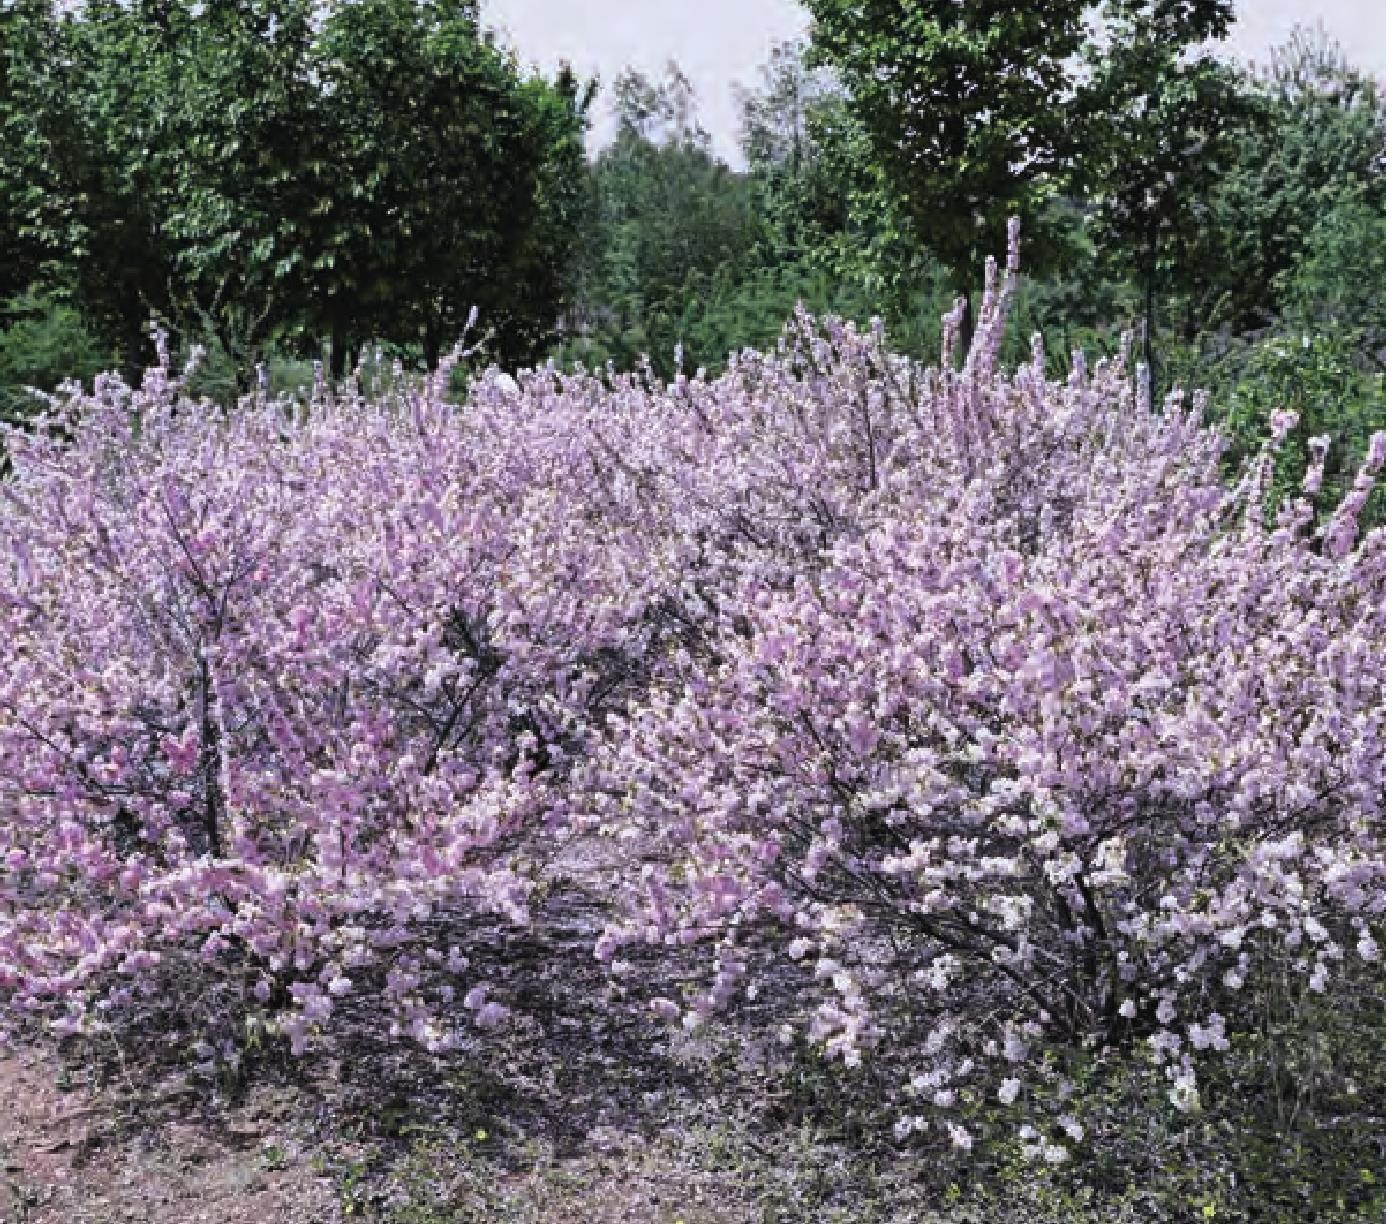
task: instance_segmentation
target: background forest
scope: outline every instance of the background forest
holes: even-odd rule
[[[1262,68],[1244,71],[1207,52],[1233,19],[1230,0],[1058,0],[1003,21],[992,4],[926,5],[909,18],[896,6],[813,0],[811,44],[779,46],[742,100],[744,168],[714,156],[691,85],[675,62],[659,80],[631,71],[611,84],[617,133],[593,159],[583,153],[599,82],[528,77],[462,0],[358,0],[322,11],[307,0],[95,2],[60,15],[44,0],[13,0],[0,16],[0,412],[21,416],[36,403],[28,391],[119,364],[131,376],[152,359],[151,320],[209,352],[201,389],[227,403],[261,377],[276,389],[312,382],[311,359],[323,358],[333,379],[369,352],[410,369],[432,369],[477,307],[489,357],[513,367],[546,359],[631,370],[646,356],[658,375],[722,367],[731,351],[770,344],[800,300],[812,312],[884,318],[899,350],[931,356],[953,296],[973,294],[985,256],[1001,247],[1007,215],[1024,216],[1026,282],[1012,321],[1005,358],[1018,358],[1039,330],[1056,373],[1080,344],[1095,358],[1135,330],[1158,387],[1203,385],[1245,454],[1260,442],[1273,403],[1299,409],[1303,419],[1276,497],[1298,477],[1306,436],[1332,434],[1330,498],[1337,498],[1384,403],[1385,93],[1320,33],[1299,33]]]

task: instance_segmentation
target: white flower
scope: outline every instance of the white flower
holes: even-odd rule
[[[1201,1104],[1199,1096],[1192,1072],[1186,1072],[1178,1077],[1169,1094],[1169,1099],[1182,1113],[1196,1113],[1200,1110]]]
[[[972,1137],[964,1128],[954,1123],[948,1123],[947,1128],[953,1147],[962,1150],[970,1150],[973,1145]]]
[[[1073,1116],[1066,1116],[1060,1119],[1060,1126],[1069,1137],[1076,1142],[1082,1140],[1084,1136],[1084,1128]]]
[[[1002,1081],[998,1090],[998,1098],[1003,1104],[1008,1105],[1012,1104],[1018,1096],[1021,1086],[1021,1080],[1012,1077]]]
[[[480,1008],[475,1017],[475,1022],[478,1027],[487,1029],[499,1026],[508,1018],[509,1012],[503,1005],[491,1001],[486,1003]]]
[[[910,1117],[902,1117],[896,1121],[893,1130],[896,1141],[902,1142],[908,1138],[910,1134],[926,1129],[927,1124],[925,1119],[920,1114]]]

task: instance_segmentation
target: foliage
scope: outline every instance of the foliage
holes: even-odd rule
[[[989,2],[932,2],[908,6],[887,0],[808,0],[815,62],[834,66],[889,196],[910,220],[918,240],[951,270],[955,291],[969,294],[978,269],[1010,214],[1026,216],[1038,248],[1031,261],[1041,267],[1049,249],[1042,207],[1074,157],[1071,110],[1064,104],[1070,92],[1070,63],[1085,47],[1084,4],[1077,0],[1058,0],[1008,10]]]
[[[1101,7],[1102,38],[1088,49],[1092,71],[1077,104],[1090,133],[1078,180],[1097,202],[1092,220],[1098,247],[1127,262],[1143,294],[1147,361],[1157,320],[1156,292],[1185,292],[1188,301],[1203,297],[1202,273],[1195,265],[1194,250],[1211,224],[1212,194],[1236,154],[1237,142],[1253,121],[1254,104],[1244,78],[1209,54],[1194,54],[1195,47],[1224,36],[1232,19],[1232,0],[1203,0],[1179,4],[1146,0],[1109,0]]]
[[[1222,425],[1232,444],[1226,467],[1231,474],[1240,471],[1244,462],[1261,451],[1268,433],[1267,421],[1274,407],[1298,412],[1300,420],[1273,455],[1273,475],[1265,506],[1273,515],[1286,500],[1300,497],[1312,446],[1325,448],[1325,478],[1311,499],[1319,516],[1330,514],[1353,484],[1369,438],[1382,426],[1386,413],[1383,376],[1369,371],[1347,332],[1313,325],[1307,330],[1279,328],[1251,343],[1220,343],[1215,337],[1203,338],[1190,349],[1172,356],[1171,367],[1180,379],[1203,376],[1212,390],[1211,417]],[[1382,521],[1384,503],[1380,482],[1363,514],[1366,522]]]
[[[472,0],[420,5],[387,0],[356,0],[321,12],[307,0],[225,0],[127,4],[98,0],[62,14],[42,0],[26,0],[4,14],[16,36],[7,48],[0,126],[16,135],[0,151],[0,203],[11,226],[37,251],[47,280],[72,287],[76,304],[122,349],[129,372],[144,364],[148,318],[154,313],[192,336],[211,331],[236,361],[243,389],[271,338],[299,332],[333,337],[335,370],[371,335],[421,345],[430,364],[456,338],[471,307],[483,308],[499,353],[511,362],[533,356],[552,334],[566,282],[566,263],[575,227],[586,91],[567,73],[554,85],[521,78],[514,62],[482,36]]]
[[[8,151],[0,164],[0,216],[8,220],[0,226],[0,301],[7,301],[24,290],[37,278],[45,251],[39,235],[16,221],[42,185],[22,179],[15,171],[15,163],[34,159],[44,142],[46,134],[30,126],[19,100],[23,98],[35,66],[42,63],[42,25],[34,18],[42,8],[42,0],[15,0],[0,9],[0,148]]]
[[[1383,277],[1358,269],[1346,289],[1341,283],[1350,271],[1333,252],[1348,240],[1357,243],[1375,268],[1385,260],[1386,126],[1383,85],[1349,67],[1338,48],[1321,36],[1299,32],[1275,54],[1271,65],[1254,83],[1257,118],[1244,132],[1235,156],[1212,195],[1202,250],[1183,290],[1195,299],[1188,312],[1206,329],[1228,322],[1238,333],[1271,325],[1290,303],[1288,292],[1296,268],[1318,243],[1330,278],[1321,291],[1306,283],[1299,293],[1308,302],[1324,294],[1381,293]],[[1380,310],[1374,327],[1384,328]],[[1308,264],[1307,274],[1321,265]]]
[[[424,5],[396,0],[361,0],[333,11],[317,47],[333,153],[316,167],[323,176],[320,215],[328,229],[310,281],[327,302],[322,320],[310,315],[310,331],[342,337],[340,361],[370,337],[422,345],[429,368],[464,330],[474,308],[496,334],[495,351],[511,365],[535,355],[549,338],[560,310],[569,241],[580,199],[568,186],[578,178],[583,152],[580,140],[588,95],[568,73],[554,90],[537,82],[519,83],[514,64],[478,34],[476,5],[450,0]]]
[[[814,117],[819,108],[836,95],[834,80],[826,73],[810,69],[806,62],[806,45],[797,39],[775,45],[761,71],[761,86],[755,90],[736,89],[741,112],[741,146],[747,160],[752,167],[785,167],[796,177],[815,148]]]
[[[857,160],[844,154],[851,138],[844,101],[827,75],[808,67],[805,43],[789,42],[776,46],[761,71],[762,79],[759,89],[736,91],[741,111],[741,148],[747,161],[759,222],[757,257],[760,268],[777,267],[814,254],[850,226]]]
[[[1346,955],[1379,957],[1368,927],[1381,911],[1382,761],[1382,532],[1352,543],[1383,452],[1379,434],[1347,498],[1315,534],[1305,500],[1263,525],[1273,449],[1295,417],[1275,412],[1272,440],[1234,492],[1220,480],[1221,437],[1173,399],[1153,414],[1119,359],[1049,384],[1042,357],[1011,380],[993,369],[1004,322],[989,288],[977,339],[960,372],[928,374],[886,356],[877,341],[841,327],[790,336],[781,397],[764,390],[771,368],[751,356],[720,386],[681,386],[705,428],[697,487],[678,474],[712,573],[693,587],[690,616],[707,600],[715,617],[595,765],[593,827],[648,850],[655,865],[615,880],[632,910],[602,941],[600,954],[622,960],[656,946],[711,943],[710,985],[654,1009],[692,1025],[761,983],[751,968],[759,934],[770,928],[823,998],[805,1019],[811,1039],[853,1068],[885,1048],[918,1051],[903,1128],[972,1143],[964,1123],[989,1099],[1033,1101],[1040,1157],[1064,1161],[1087,1121],[1057,1105],[1049,1051],[1142,1048],[1166,1069],[1170,1100],[1182,1111],[1198,1108],[1196,1067],[1243,1025],[1245,978],[1274,940],[1301,949],[1296,969],[1317,994]],[[662,506],[665,470],[629,459],[631,475]]]
[[[664,80],[654,82],[632,71],[617,82],[618,135],[600,154],[590,173],[590,218],[582,244],[576,305],[569,327],[571,341],[562,351],[564,361],[579,360],[589,368],[612,360],[620,369],[632,369],[645,354],[662,372],[670,372],[672,351],[678,344],[689,345],[688,311],[705,298],[718,275],[727,281],[740,273],[755,236],[748,184],[711,155],[707,138],[697,123],[691,86],[673,64]],[[723,362],[725,351],[691,351],[696,364]]]
[[[93,110],[105,110],[115,89],[137,97],[149,70],[137,48],[130,45],[99,15],[86,24],[59,17],[49,0],[23,0],[0,13],[5,29],[5,89],[0,95],[0,204],[6,209],[0,231],[18,235],[28,257],[15,289],[27,288],[36,277],[72,290],[78,306],[122,352],[122,359],[134,370],[145,350],[144,328],[163,295],[170,265],[155,243],[152,210],[157,207],[145,141],[133,149],[121,141],[135,134],[112,125],[99,134],[93,129]],[[100,64],[89,59],[87,35],[111,35],[111,53]]]
[[[6,303],[0,315],[6,325],[0,331],[0,419],[14,424],[42,408],[43,401],[33,391],[50,392],[71,378],[87,382],[111,364],[113,355],[92,333],[74,309],[51,298],[28,293]]]
[[[507,1013],[450,942],[457,923],[527,922],[529,888],[561,835],[609,836],[629,851],[607,883],[618,906],[595,951],[621,977],[663,947],[708,946],[714,978],[652,1008],[691,1025],[759,985],[759,948],[787,954],[813,1001],[788,993],[786,1019],[835,1062],[908,1061],[898,1136],[940,1138],[960,1151],[999,1133],[1001,1104],[1033,1156],[1056,1165],[1104,1119],[1067,1094],[1076,1059],[1145,1056],[1173,1108],[1199,1109],[1206,1074],[1257,1021],[1249,998],[1274,954],[1299,992],[1319,997],[1348,963],[1381,956],[1383,532],[1356,524],[1382,458],[1379,434],[1347,495],[1320,525],[1302,498],[1265,521],[1276,446],[1297,422],[1286,410],[1235,490],[1221,482],[1221,438],[1175,398],[1154,412],[1120,356],[1050,381],[1043,348],[1013,377],[997,367],[1017,248],[1002,286],[989,277],[975,340],[959,368],[950,358],[960,320],[947,317],[938,369],[891,356],[880,332],[798,318],[771,354],[745,353],[716,379],[479,378],[464,413],[441,402],[449,369],[368,400],[248,401],[232,415],[191,399],[165,364],[134,390],[105,376],[91,393],[68,391],[33,436],[13,433],[0,577],[0,854],[0,988],[11,1018],[34,1013],[69,1031],[127,1011],[181,965],[200,964],[301,1048],[346,1010],[439,1049],[457,1042],[456,1017],[493,1025]]]
[[[1348,338],[1363,365],[1371,369],[1385,369],[1386,279],[1376,273],[1386,262],[1385,211],[1350,193],[1340,197],[1316,220],[1296,263],[1280,282],[1283,312],[1292,322],[1335,331]]]
[[[1384,364],[1383,282],[1362,270],[1384,260],[1380,98],[1377,85],[1349,71],[1330,44],[1299,33],[1261,77],[1240,73],[1197,51],[1197,40],[1221,31],[1230,16],[1226,2],[1165,5],[1117,0],[1067,73],[1077,91],[1066,104],[1075,154],[1048,182],[1076,193],[1039,201],[1052,258],[1025,286],[1003,350],[1011,360],[1027,358],[1032,331],[1044,333],[1049,369],[1062,376],[1079,342],[1093,354],[1115,352],[1123,320],[1138,323],[1157,386],[1187,381],[1231,388],[1257,330],[1349,336],[1370,374]],[[883,317],[902,351],[926,360],[937,350],[940,316],[963,286],[916,224],[844,78],[809,61],[805,45],[776,47],[756,88],[740,92],[746,173],[720,172],[710,157],[689,84],[674,66],[661,84],[635,76],[620,83],[620,134],[591,175],[591,214],[578,290],[581,306],[568,321],[560,361],[635,368],[645,352],[664,374],[673,345],[682,344],[686,370],[722,366],[730,352],[767,342],[797,301],[862,321]],[[684,147],[715,172],[706,186],[695,185],[676,150]],[[845,36],[867,54],[873,38],[853,31]],[[683,231],[682,212],[711,219]]]
[[[5,490],[3,769],[5,878],[0,899],[0,986],[12,1008],[59,1014],[60,1027],[81,1027],[91,996],[118,1012],[186,958],[222,967],[247,1007],[272,1006],[296,1050],[334,1008],[385,1002],[392,1025],[433,1047],[450,1044],[433,1011],[451,1000],[464,963],[432,934],[431,915],[458,909],[523,921],[529,880],[510,856],[518,835],[547,818],[556,782],[625,688],[625,669],[642,649],[643,584],[658,576],[626,571],[624,513],[589,522],[591,473],[545,407],[530,412],[503,392],[482,392],[468,426],[434,398],[396,397],[377,405],[316,403],[305,417],[288,402],[232,415],[183,398],[181,383],[161,367],[134,391],[106,378],[91,395],[70,399],[37,437],[11,436],[16,477]],[[506,1013],[478,981],[459,993],[465,1014],[492,1025]],[[574,518],[562,524],[568,486]]]

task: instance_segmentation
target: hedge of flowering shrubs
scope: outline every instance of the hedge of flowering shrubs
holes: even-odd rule
[[[307,407],[250,400],[228,416],[189,399],[166,362],[134,390],[111,378],[61,398],[35,432],[8,436],[13,472],[0,493],[0,1016],[46,1018],[68,1032],[134,1005],[172,963],[206,962],[302,1049],[348,1000],[381,1006],[382,1024],[438,1049],[507,1015],[454,939],[475,920],[528,923],[531,885],[561,839],[610,839],[622,850],[595,955],[633,976],[653,1013],[689,1027],[759,991],[771,957],[805,979],[786,1022],[851,1067],[890,1047],[911,1061],[900,1134],[930,1130],[965,1146],[983,1104],[1024,1105],[1051,1080],[1051,1050],[1140,1047],[1165,1069],[1177,1108],[1196,1107],[1195,1059],[1220,1055],[1243,1018],[1245,979],[1275,954],[1315,993],[1350,964],[1379,959],[1383,909],[1384,531],[1358,527],[1383,454],[1379,434],[1352,493],[1323,523],[1302,499],[1265,518],[1273,456],[1295,421],[1274,411],[1271,443],[1235,489],[1220,480],[1221,440],[1177,394],[1156,409],[1124,355],[1049,381],[1041,357],[1013,374],[997,364],[1015,256],[1001,285],[992,268],[970,352],[953,352],[961,318],[946,318],[942,366],[924,369],[887,352],[880,332],[797,316],[775,353],[743,353],[717,378],[594,377],[545,371],[479,379],[465,404],[443,403],[447,369],[416,391],[316,397]],[[1062,1159],[1083,1125],[1063,1107],[1024,1134],[1047,1159]],[[663,956],[707,952],[711,971],[696,987],[664,985]],[[1322,451],[1315,440],[1304,493],[1318,492]]]

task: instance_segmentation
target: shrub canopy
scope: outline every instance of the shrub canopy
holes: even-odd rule
[[[1015,233],[1003,284],[991,266],[972,346],[959,362],[951,314],[936,369],[893,356],[880,332],[798,315],[773,353],[744,352],[714,379],[597,378],[547,369],[478,379],[463,404],[444,403],[449,363],[424,385],[308,405],[248,399],[230,415],[190,399],[166,361],[134,389],[111,377],[59,397],[33,436],[11,432],[0,562],[0,1005],[75,1029],[134,1006],[169,964],[203,961],[251,1007],[266,1007],[299,1050],[351,1002],[436,1049],[457,1041],[461,1016],[488,1026],[506,1015],[450,936],[491,914],[526,924],[530,891],[562,837],[614,839],[624,864],[607,883],[615,908],[595,950],[623,976],[640,959],[706,946],[712,975],[684,992],[651,990],[654,1011],[692,1025],[792,963],[807,991],[787,994],[787,1022],[851,1066],[891,1047],[915,1060],[903,1125],[966,1143],[980,1101],[1046,1098],[1053,1049],[1141,1046],[1168,1070],[1177,1107],[1195,1106],[1194,1060],[1223,1051],[1244,1018],[1246,979],[1276,956],[1317,993],[1342,961],[1376,958],[1383,903],[1384,530],[1357,530],[1384,446],[1378,435],[1349,496],[1318,526],[1310,502],[1322,481],[1319,438],[1300,495],[1267,519],[1267,488],[1293,414],[1274,413],[1271,439],[1235,489],[1221,480],[1222,439],[1178,393],[1156,408],[1124,355],[1050,381],[1042,357],[1011,374],[996,362],[1016,263]],[[1037,1149],[1054,1159],[1082,1124],[1066,1114]]]

